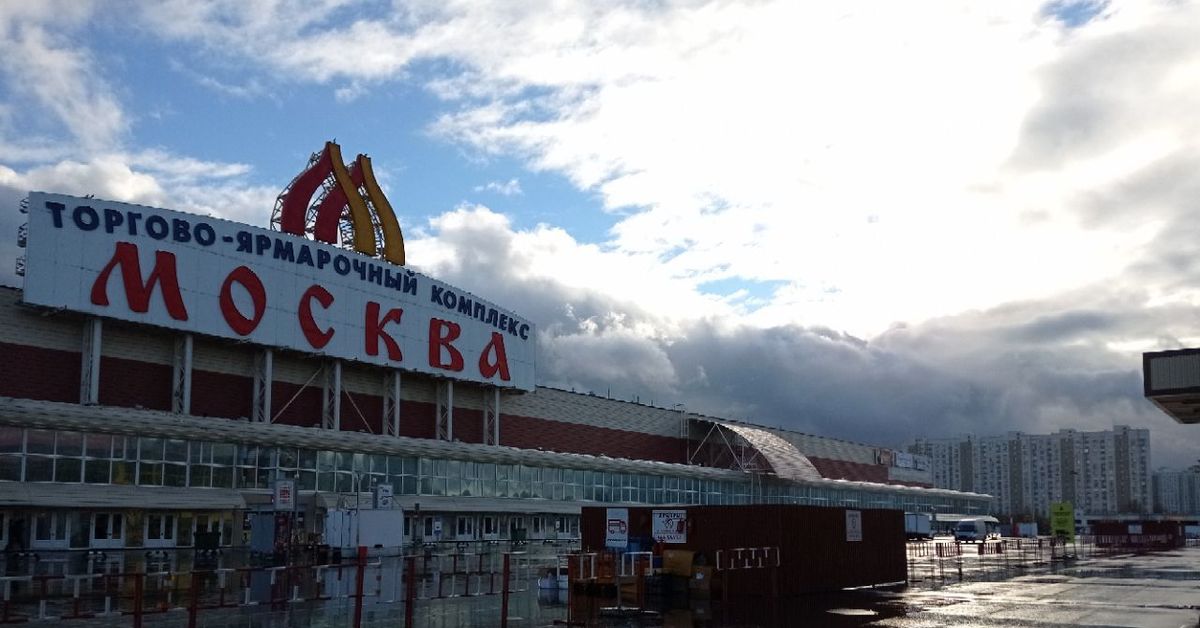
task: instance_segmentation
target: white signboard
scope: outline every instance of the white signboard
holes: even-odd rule
[[[849,542],[861,542],[863,539],[862,520],[861,511],[855,510],[845,510],[846,528],[846,540]]]
[[[316,241],[224,220],[137,205],[43,193],[30,193],[24,299],[28,303],[276,347],[504,387],[534,390],[534,327],[528,320],[457,288],[387,262]]]
[[[606,526],[605,547],[608,548],[625,550],[628,545],[628,535],[629,517],[627,508],[606,508]]]
[[[295,507],[294,481],[289,479],[281,479],[275,481],[274,488],[274,507],[276,511],[293,511]]]
[[[895,452],[894,463],[896,467],[905,468],[915,468],[915,463],[913,454],[904,452]]]
[[[389,484],[380,484],[375,487],[374,506],[377,509],[391,509],[393,506],[393,485]]]
[[[1140,523],[1138,524],[1128,524],[1128,534],[1133,535],[1139,535],[1143,534],[1143,527]]]
[[[655,541],[659,541],[664,543],[681,544],[687,542],[687,510],[653,510],[652,515],[652,535]]]

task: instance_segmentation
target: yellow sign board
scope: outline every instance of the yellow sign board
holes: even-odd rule
[[[1073,541],[1075,529],[1074,524],[1074,514],[1073,505],[1069,502],[1056,502],[1051,504],[1050,513],[1050,521],[1051,533],[1053,536],[1066,538],[1069,541]]]

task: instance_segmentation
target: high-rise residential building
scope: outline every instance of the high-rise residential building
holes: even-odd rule
[[[917,440],[909,451],[930,457],[933,482],[939,487],[994,495],[997,514],[1048,516],[1051,503],[1066,501],[1087,514],[1148,513],[1153,507],[1150,474],[1149,430],[1116,425],[1112,430],[1089,432],[1067,429],[1051,434],[1037,435],[1014,432],[991,436],[962,435],[953,437]]]
[[[1193,467],[1182,471],[1176,471],[1161,469],[1153,473],[1152,479],[1154,502],[1154,512],[1171,515],[1195,515],[1200,514],[1200,467]]]

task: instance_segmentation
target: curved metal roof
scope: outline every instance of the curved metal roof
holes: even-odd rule
[[[768,431],[743,425],[721,422],[721,426],[737,434],[753,446],[767,461],[777,476],[788,480],[812,482],[824,479],[808,458],[797,449],[795,445]]]

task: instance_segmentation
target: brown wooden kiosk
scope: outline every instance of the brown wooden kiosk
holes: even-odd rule
[[[787,596],[906,581],[905,533],[903,511],[791,505],[751,505],[747,506],[673,506],[616,508],[590,507],[582,508],[581,529],[582,552],[614,552],[647,551],[691,558],[691,579],[710,580],[712,595],[728,599],[765,595]],[[675,559],[671,571],[681,569]]]

